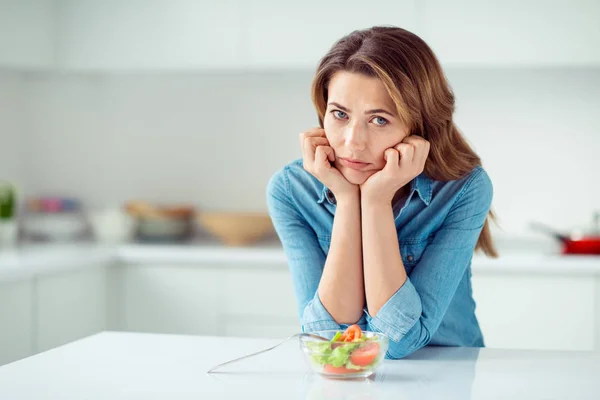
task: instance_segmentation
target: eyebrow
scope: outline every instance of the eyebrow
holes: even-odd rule
[[[388,111],[380,108],[381,109],[374,109],[365,111],[365,114],[382,113],[395,117],[395,115]],[[337,107],[346,112],[350,112],[350,110],[336,102],[330,102],[329,105],[332,105]]]

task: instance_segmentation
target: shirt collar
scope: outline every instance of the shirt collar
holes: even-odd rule
[[[410,190],[409,199],[415,191],[418,193],[419,197],[427,206],[430,204],[432,195],[432,180],[423,173],[412,180],[410,184]],[[320,193],[318,193],[319,197],[317,201],[319,204],[323,203],[326,199],[330,204],[335,205],[336,203],[335,197],[331,191],[323,184]]]
[[[421,199],[427,206],[430,204],[432,196],[432,180],[423,173],[419,175],[411,181],[411,192],[416,191]]]

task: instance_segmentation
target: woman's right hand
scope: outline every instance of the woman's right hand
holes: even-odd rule
[[[359,193],[359,186],[347,181],[340,171],[331,164],[335,161],[335,153],[333,149],[329,144],[323,128],[317,127],[304,132],[300,133],[300,140],[303,157],[303,168],[310,173],[332,191],[336,198]]]

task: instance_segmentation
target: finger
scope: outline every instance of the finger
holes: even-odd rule
[[[304,139],[303,152],[303,157],[306,162],[313,163],[315,160],[315,151],[319,146],[328,145],[327,139],[323,137],[307,137]]]
[[[333,154],[333,149],[328,146],[317,146],[315,154],[315,163],[316,169],[325,168],[331,168],[330,159],[330,154]]]
[[[401,162],[406,163],[412,163],[413,161],[415,149],[414,145],[412,144],[402,142],[395,146],[395,148],[400,154],[400,158]]]
[[[425,140],[422,147],[421,146],[420,159],[421,163],[424,165],[428,157],[428,156],[430,149],[430,142]]]
[[[413,158],[416,163],[424,164],[427,158],[429,152],[430,146],[430,142],[421,137],[417,136],[412,136],[407,138],[403,141],[414,146],[414,154]]]
[[[384,168],[384,169],[388,169],[395,168],[399,166],[399,155],[398,151],[394,148],[389,148],[385,150],[384,155],[384,159],[386,160],[386,164]]]
[[[407,136],[401,141],[404,143],[412,144],[416,146],[418,144],[426,140],[422,138],[422,137],[414,135],[409,135],[411,136]]]
[[[304,149],[304,145],[307,138],[314,137],[326,137],[325,132],[323,128],[317,127],[316,128],[312,128],[306,131],[299,134],[300,144],[303,151]]]
[[[327,153],[328,161],[333,162],[335,161],[335,152],[333,148],[331,146],[327,145],[325,146],[318,146],[320,147],[324,147],[324,151]]]
[[[430,145],[429,141],[419,136],[409,136],[404,138],[402,142],[413,145],[415,148],[415,150],[419,152],[424,151],[429,149]]]

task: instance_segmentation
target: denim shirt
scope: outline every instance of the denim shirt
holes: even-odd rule
[[[436,181],[422,174],[411,180],[409,193],[392,206],[401,256],[407,275],[407,280],[388,300],[374,316],[369,315],[366,306],[358,323],[362,329],[386,334],[390,338],[387,358],[401,358],[427,345],[483,347],[484,341],[475,313],[475,302],[472,295],[471,276],[471,262],[475,246],[491,206],[493,186],[485,170],[479,166],[461,179],[446,182]],[[345,329],[348,325],[337,323],[321,303],[317,291],[330,245],[336,202],[332,192],[303,168],[301,158],[290,163],[273,175],[267,185],[267,202],[270,215],[285,252],[291,274],[298,307],[297,311],[304,332]]]

